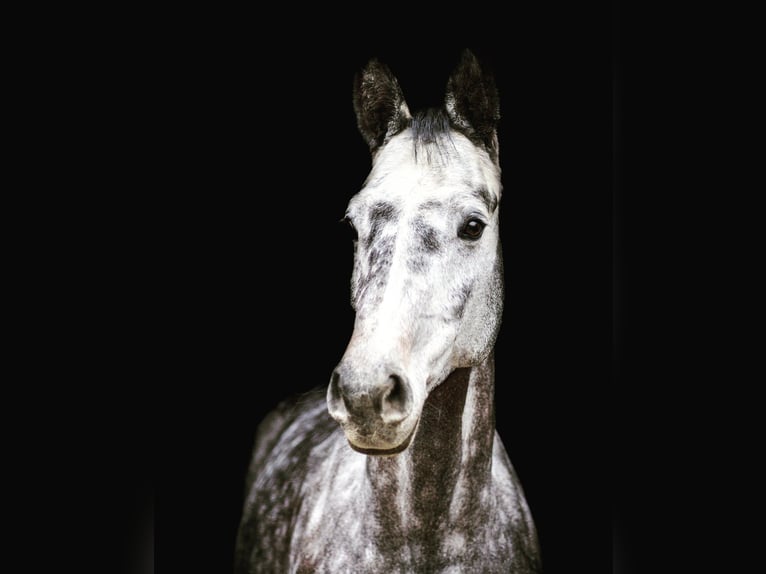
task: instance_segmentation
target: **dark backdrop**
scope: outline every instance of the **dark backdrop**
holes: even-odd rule
[[[154,126],[143,161],[158,168],[140,192],[150,227],[146,287],[154,317],[145,351],[159,366],[149,371],[155,407],[156,559],[163,571],[229,573],[242,499],[243,481],[256,426],[265,413],[287,394],[326,384],[347,343],[353,321],[348,290],[352,260],[351,245],[338,221],[369,170],[369,153],[356,129],[351,98],[352,75],[373,55],[387,63],[399,79],[411,109],[441,103],[446,80],[461,50],[436,46],[406,50],[342,44],[335,48],[311,43],[293,53],[276,44],[256,44],[236,35],[217,34],[214,41],[168,47],[154,63],[146,92]],[[507,40],[474,47],[475,54],[494,72],[501,99],[500,152],[504,189],[500,215],[507,288],[504,318],[496,349],[497,426],[524,486],[538,528],[546,572],[607,572],[611,567],[609,390],[612,317],[611,82],[609,29],[600,37],[583,39],[569,29],[566,20],[540,19],[513,24]]]

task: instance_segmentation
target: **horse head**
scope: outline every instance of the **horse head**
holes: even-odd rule
[[[350,201],[344,218],[354,233],[354,264],[351,282],[351,302],[356,314],[353,332],[343,357],[332,374],[327,396],[329,413],[341,426],[351,447],[364,454],[391,455],[406,449],[417,429],[427,395],[455,369],[480,364],[492,350],[502,317],[503,279],[499,232],[500,173],[496,127],[499,116],[498,98],[492,78],[483,72],[474,55],[466,51],[448,80],[443,107],[411,114],[398,82],[387,66],[373,59],[356,78],[353,93],[358,126],[372,153],[372,168],[361,189]]]

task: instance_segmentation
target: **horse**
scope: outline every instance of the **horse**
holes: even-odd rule
[[[466,49],[448,78],[443,106],[410,112],[398,81],[387,65],[373,57],[354,77],[353,102],[358,127],[371,152],[372,167],[360,191],[349,201],[343,220],[353,233],[354,261],[351,277],[351,304],[355,312],[353,331],[343,356],[325,386],[279,405],[258,426],[235,548],[235,573],[496,572],[526,574],[541,571],[541,561],[535,524],[519,480],[495,426],[494,385],[494,347],[501,321],[504,296],[503,268],[499,229],[501,185],[498,142],[499,98],[494,79]]]

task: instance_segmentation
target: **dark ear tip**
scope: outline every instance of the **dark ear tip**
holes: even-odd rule
[[[386,76],[392,76],[390,69],[386,64],[382,62],[377,58],[373,56],[367,63],[364,67],[361,73],[364,76],[368,76],[372,75],[377,76],[381,75]]]
[[[463,48],[456,67],[448,80],[445,104],[452,123],[466,131],[490,147],[494,146],[494,139],[497,123],[500,119],[498,94],[492,71],[480,63],[478,58],[472,50]]]
[[[373,56],[367,63],[355,76],[354,86],[357,90],[374,89],[373,86],[389,86],[387,88],[395,91],[399,89],[397,80],[388,66]]]
[[[462,50],[460,57],[461,61],[478,65],[479,63],[478,59],[472,50],[468,48]]]
[[[481,75],[483,67],[478,58],[472,50],[466,48],[461,53],[458,64],[458,69],[469,70],[473,73]]]
[[[472,50],[467,48],[462,50],[456,66],[447,83],[447,88],[448,92],[454,90],[458,84],[469,82],[475,82],[482,85],[485,90],[494,91],[496,90],[493,71],[485,64],[480,62],[478,58]]]

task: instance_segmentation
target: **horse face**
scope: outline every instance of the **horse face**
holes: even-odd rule
[[[406,447],[415,429],[428,392],[455,369],[480,363],[492,347],[499,323],[502,300],[502,278],[498,231],[499,171],[486,154],[458,132],[446,132],[438,142],[419,145],[410,129],[396,136],[377,154],[375,164],[363,190],[350,201],[346,217],[356,231],[354,268],[351,283],[351,300],[356,313],[354,330],[347,349],[332,378],[329,391],[330,413],[341,423],[352,446],[364,452],[395,452]]]
[[[415,434],[428,393],[455,369],[480,364],[491,350],[499,325],[502,306],[502,278],[498,210],[501,188],[494,135],[485,146],[472,137],[465,118],[456,114],[448,92],[446,109],[410,116],[403,99],[388,107],[406,118],[405,126],[392,134],[367,138],[373,152],[373,166],[362,190],[350,201],[345,217],[356,233],[354,268],[351,283],[351,301],[356,313],[354,330],[343,357],[332,376],[328,391],[328,412],[340,423],[352,448],[367,454],[394,454],[406,448]]]

